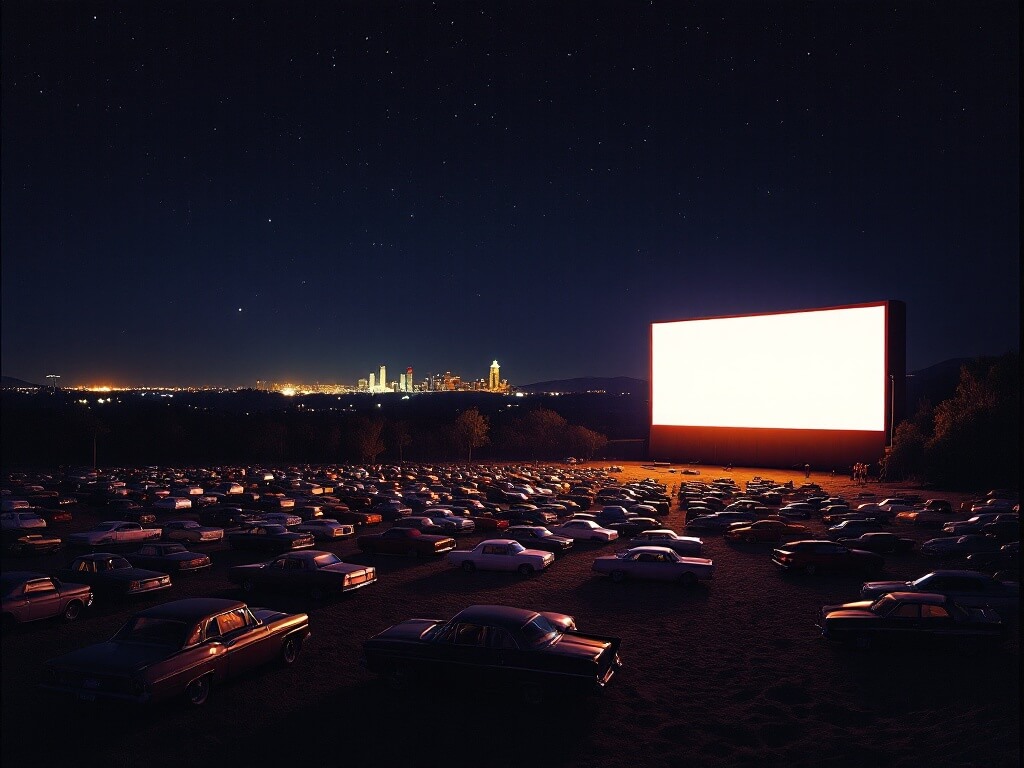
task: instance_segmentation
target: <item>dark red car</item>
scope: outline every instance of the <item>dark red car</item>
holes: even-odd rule
[[[820,572],[853,572],[876,574],[882,570],[884,559],[881,555],[868,551],[848,548],[835,542],[824,540],[803,540],[788,543],[773,551],[772,561],[783,570],[801,572],[811,575]]]
[[[365,553],[405,555],[412,557],[439,555],[454,549],[456,545],[455,539],[447,536],[426,534],[415,528],[395,527],[378,534],[369,534],[357,537],[357,546]]]

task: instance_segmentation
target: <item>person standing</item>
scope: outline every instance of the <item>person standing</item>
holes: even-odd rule
[[[809,478],[810,476],[810,467],[809,463],[805,463],[804,467],[805,477],[805,478]]]

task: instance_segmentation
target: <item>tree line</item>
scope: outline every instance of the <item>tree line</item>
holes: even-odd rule
[[[924,399],[918,404],[913,417],[898,424],[894,430],[892,450],[882,463],[885,479],[896,480],[915,479],[948,488],[978,489],[983,488],[1015,488],[1019,485],[1020,467],[1020,370],[1018,353],[1009,353],[997,358],[978,359],[961,367],[960,378],[954,396],[936,404]]]

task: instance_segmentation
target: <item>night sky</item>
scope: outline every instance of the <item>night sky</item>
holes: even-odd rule
[[[254,386],[256,379],[353,383],[386,363],[391,379],[411,364],[418,380],[435,371],[482,379],[495,357],[513,385],[576,376],[647,376],[651,321],[899,299],[908,303],[908,370],[955,358],[1017,349],[1019,332],[1019,14],[1017,2],[615,3],[57,3],[4,1],[2,8],[2,373],[35,382],[59,373],[61,384]]]

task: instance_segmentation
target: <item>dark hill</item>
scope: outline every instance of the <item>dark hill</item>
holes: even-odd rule
[[[41,388],[41,385],[28,382],[13,377],[5,376],[0,376],[0,388]]]
[[[519,391],[534,393],[557,392],[564,393],[606,392],[612,394],[628,394],[647,395],[649,391],[649,383],[645,380],[628,377],[582,377],[563,380],[557,380],[541,382],[515,387]]]

